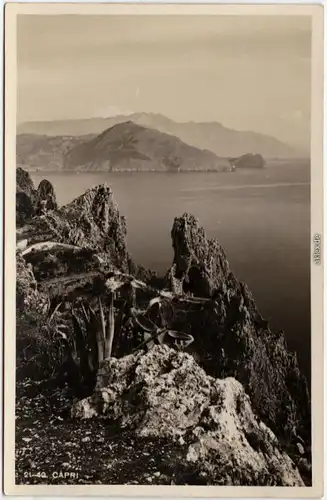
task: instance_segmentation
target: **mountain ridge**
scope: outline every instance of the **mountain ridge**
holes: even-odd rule
[[[218,122],[196,122],[192,121],[184,122],[177,122],[161,114],[151,113],[135,113],[128,115],[119,115],[112,117],[99,117],[80,119],[26,122],[18,125],[16,134],[29,133],[52,136],[57,135],[78,136],[92,134],[98,134],[116,124],[128,121],[132,121],[137,124],[156,129],[161,132],[170,134],[193,146],[203,149],[207,149],[222,157],[237,156],[251,152],[262,154],[265,158],[278,157],[293,158],[303,156],[302,152],[274,137],[257,132],[236,130],[228,128]]]
[[[178,138],[160,131],[137,124],[129,120],[129,121],[117,124],[107,129],[97,136],[87,141],[77,145],[65,153],[63,169],[76,169],[122,171],[164,171],[177,172],[187,170],[221,171],[229,169],[230,165],[227,159],[219,158],[211,151],[203,150],[187,144]]]

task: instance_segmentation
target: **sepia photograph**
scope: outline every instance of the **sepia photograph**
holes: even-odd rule
[[[5,91],[6,131],[6,296],[5,350],[7,469],[12,479],[11,491],[38,494],[34,486],[44,486],[42,492],[68,492],[64,486],[81,486],[79,492],[101,494],[100,487],[129,486],[128,492],[137,495],[138,487],[147,486],[146,495],[164,491],[177,496],[175,486],[194,487],[192,496],[227,496],[222,487],[254,487],[251,496],[260,495],[266,486],[273,496],[307,496],[322,491],[322,411],[322,177],[322,78],[318,67],[322,62],[322,50],[317,50],[324,12],[317,6],[220,8],[189,6],[115,6],[21,5],[7,4],[6,85]]]

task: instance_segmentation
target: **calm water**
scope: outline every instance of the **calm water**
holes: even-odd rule
[[[261,171],[249,171],[222,174],[208,173],[163,174],[159,173],[94,173],[68,174],[35,172],[31,174],[36,186],[45,176],[53,183],[59,204],[65,204],[84,192],[88,188],[106,182],[113,187],[116,200],[122,214],[126,216],[128,227],[128,246],[135,261],[164,274],[172,260],[172,251],[170,233],[174,218],[186,212],[194,214],[204,227],[208,236],[217,238],[226,251],[231,267],[239,279],[248,284],[259,306],[262,315],[267,318],[274,329],[284,328],[290,347],[298,352],[299,361],[307,374],[309,373],[310,353],[310,166],[303,164],[278,164]]]

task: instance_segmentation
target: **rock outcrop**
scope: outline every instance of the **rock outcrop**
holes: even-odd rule
[[[41,214],[45,211],[52,210],[56,210],[58,207],[55,192],[52,184],[47,179],[43,179],[38,186],[36,195],[37,201],[37,212]]]
[[[101,254],[105,260],[115,267],[125,271],[129,268],[129,256],[126,244],[126,221],[120,214],[113,197],[112,189],[104,184],[91,189],[70,203],[57,210],[47,211],[41,216],[36,218],[18,232],[19,240],[26,239],[28,245],[46,241],[54,241],[60,243],[64,243]],[[47,192],[51,202],[52,192],[50,188]]]
[[[17,246],[17,299],[20,308],[29,308],[28,302],[34,301],[33,297],[42,292],[57,300],[65,300],[69,297],[77,297],[85,292],[88,296],[92,293],[94,280],[99,277],[104,280],[103,272],[114,268],[124,272],[142,273],[142,270],[133,264],[127,250],[126,239],[126,225],[124,217],[121,217],[117,206],[113,198],[112,190],[107,186],[99,186],[89,190],[81,196],[58,210],[54,189],[49,181],[43,180],[36,190],[28,173],[17,167],[17,191],[16,206],[17,228],[16,234]],[[32,282],[29,275],[33,275]]]
[[[234,158],[230,159],[230,163],[237,169],[261,169],[265,167],[265,161],[261,154],[253,154],[249,153],[241,156],[237,158]]]
[[[37,189],[35,187],[30,175],[20,167],[17,167],[16,172],[16,223],[18,227],[20,227],[32,220],[35,216],[40,215],[50,210],[57,210],[57,205],[56,198],[53,186],[48,180],[42,180]]]
[[[200,472],[207,475],[209,484],[240,485],[252,485],[267,484],[267,477],[270,484],[289,486],[302,486],[303,482],[296,467],[288,455],[281,450],[276,437],[270,429],[254,415],[249,399],[240,383],[232,378],[219,380],[207,375],[196,363],[193,357],[185,353],[176,351],[165,346],[156,346],[145,354],[141,351],[118,359],[114,358],[104,361],[98,373],[96,388],[92,396],[76,403],[72,409],[72,416],[76,418],[88,418],[98,416],[119,422],[121,427],[133,429],[137,436],[145,436],[156,439],[165,437],[178,439],[188,444],[185,461],[196,465]]]
[[[63,239],[75,245],[96,250],[107,254],[111,260],[117,267],[126,268],[127,265],[128,255],[126,244],[126,221],[124,217],[120,215],[118,207],[114,200],[112,189],[106,185],[100,185],[89,190],[69,204],[65,206],[58,212],[58,220],[51,222],[55,231],[60,230]]]
[[[171,234],[172,238],[174,254],[173,268],[171,271],[171,279],[175,279],[175,286],[185,292],[190,292],[202,296],[211,296],[215,290],[220,288],[225,284],[229,274],[229,265],[225,253],[223,249],[216,240],[208,240],[205,235],[204,229],[200,226],[194,216],[189,214],[185,214],[181,217],[175,219]],[[181,284],[178,286],[178,280]]]
[[[28,173],[18,167],[17,172],[17,191],[28,203],[23,210],[17,212],[19,219],[16,232],[17,250],[21,252],[20,257],[27,263],[34,273],[38,289],[58,301],[75,299],[79,296],[91,297],[94,292],[93,282],[98,279],[104,283],[107,272],[114,270],[129,273],[150,283],[155,279],[155,274],[133,263],[127,250],[125,218],[121,216],[114,200],[111,188],[105,185],[94,187],[70,203],[58,209],[52,184],[46,180],[42,181],[36,190]],[[17,272],[21,271],[18,265]]]
[[[35,191],[35,187],[33,182],[28,172],[27,172],[23,169],[21,167],[17,167],[16,170],[16,191],[19,192],[24,192],[29,196],[31,197],[34,193]]]
[[[310,405],[307,384],[299,369],[295,354],[288,351],[283,332],[274,333],[269,328],[268,323],[259,313],[254,300],[246,285],[238,281],[230,270],[224,251],[217,241],[207,239],[203,229],[192,215],[185,214],[175,220],[172,231],[174,254],[173,265],[169,276],[175,288],[187,293],[211,298],[210,303],[196,314],[185,316],[182,322],[189,327],[187,331],[195,340],[192,347],[199,353],[200,362],[207,372],[218,378],[234,377],[241,382],[251,399],[254,410],[266,424],[270,426],[277,435],[295,446],[297,442],[303,440],[308,444],[311,440]],[[176,321],[171,327],[177,330],[183,326]]]

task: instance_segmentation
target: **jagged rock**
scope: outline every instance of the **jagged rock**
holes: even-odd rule
[[[195,338],[193,347],[200,356],[201,363],[209,374],[221,378],[231,376],[240,381],[251,398],[253,408],[263,421],[272,428],[277,435],[295,444],[298,440],[297,436],[301,436],[305,442],[310,442],[311,432],[310,402],[307,384],[299,369],[296,356],[288,351],[283,332],[273,333],[259,313],[255,302],[247,286],[237,280],[231,271],[224,251],[217,241],[207,239],[204,230],[192,215],[185,214],[181,217],[175,219],[172,234],[174,252],[174,259],[171,271],[175,281],[179,282],[185,292],[213,298],[206,307],[183,318],[184,329],[188,324],[188,332]],[[176,321],[171,327],[177,330],[183,326]]]
[[[28,172],[27,172],[23,169],[21,167],[17,167],[16,170],[16,191],[19,192],[23,192],[30,196],[34,195],[35,188],[34,184]]]
[[[121,216],[113,197],[112,189],[104,184],[91,189],[70,203],[57,210],[51,211],[35,219],[19,233],[19,239],[27,239],[29,244],[45,241],[55,241],[69,244],[99,253],[104,258],[106,262],[110,262],[112,266],[125,271],[129,270],[130,257],[127,250],[126,241],[126,223],[125,218]]]
[[[52,185],[45,180],[40,183],[37,194],[38,203],[36,213],[41,215],[27,218],[28,222],[22,227],[18,227],[16,232],[17,244],[17,249],[21,249],[25,260],[33,266],[33,271],[40,290],[45,291],[50,297],[60,301],[66,297],[72,300],[81,295],[90,297],[94,291],[93,282],[97,278],[104,280],[105,273],[114,269],[130,273],[147,281],[152,282],[156,280],[156,275],[134,264],[131,259],[127,250],[126,239],[126,223],[124,217],[120,216],[118,208],[114,201],[111,189],[107,185],[95,187],[60,209],[56,209],[56,201]]]
[[[63,238],[70,240],[72,244],[102,251],[110,254],[114,261],[119,261],[123,265],[127,263],[126,234],[126,222],[124,217],[120,216],[118,208],[114,200],[112,189],[106,185],[100,185],[89,190],[79,197],[67,205],[62,208],[58,214],[63,220],[63,224],[59,222],[59,227],[63,226],[64,233]]]
[[[53,186],[48,180],[42,180],[36,191],[34,184],[28,172],[24,171],[21,167],[17,167],[16,172],[16,223],[19,227],[24,225],[36,216],[46,212],[47,211],[57,209],[57,204]]]
[[[55,193],[52,183],[45,179],[40,182],[38,187],[36,196],[37,200],[37,213],[40,214],[46,211],[51,210],[56,210],[58,207]]]
[[[270,429],[255,417],[251,408],[250,400],[240,383],[232,378],[219,380],[207,375],[196,363],[193,357],[185,353],[176,351],[165,346],[156,346],[145,354],[141,351],[118,359],[114,358],[104,361],[98,373],[96,388],[92,396],[76,403],[72,408],[72,416],[76,418],[87,418],[99,416],[118,421],[121,427],[133,429],[137,436],[146,436],[154,439],[168,437],[179,438],[184,435],[189,446],[184,461],[195,463],[198,469],[209,474],[215,484],[260,484],[269,477],[270,484],[302,486],[303,482],[299,473],[289,456],[281,450],[276,437]]]
[[[196,295],[205,296],[211,296],[216,289],[223,285],[229,273],[229,267],[224,250],[215,239],[208,240],[203,229],[193,215],[185,214],[183,216],[175,219],[171,234],[173,243],[174,255],[173,266],[170,272],[171,280],[174,280],[175,286],[178,287],[178,281],[185,292],[191,292]]]

